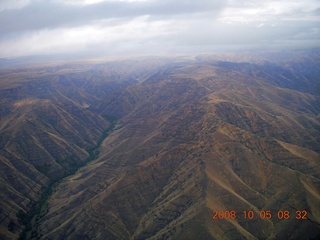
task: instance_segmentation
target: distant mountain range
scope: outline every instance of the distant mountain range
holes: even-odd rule
[[[53,239],[318,239],[320,235],[320,51],[306,52],[210,54],[168,57],[153,57],[101,62],[87,61],[36,65],[20,67],[0,67],[0,239]]]

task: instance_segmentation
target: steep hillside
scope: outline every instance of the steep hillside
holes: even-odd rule
[[[320,236],[320,100],[314,90],[317,86],[320,73],[318,65],[312,65],[312,75],[293,67],[295,62],[305,66],[318,61],[319,55],[305,58],[297,54],[294,58],[277,60],[272,54],[272,68],[266,68],[270,64],[270,57],[254,62],[254,58],[245,63],[228,59],[217,61],[215,56],[181,58],[148,74],[138,82],[127,87],[110,101],[105,99],[99,108],[102,114],[119,117],[115,130],[102,142],[99,158],[61,182],[49,200],[47,213],[33,230],[33,237],[44,239],[258,239],[315,239]],[[233,211],[231,216],[225,211]]]
[[[125,88],[136,82],[138,77],[142,77],[156,66],[165,64],[165,60],[148,61],[147,67],[144,61],[128,62],[116,62],[101,64],[75,64],[39,66],[22,69],[3,68],[0,75],[0,162],[1,166],[0,182],[1,194],[0,211],[0,239],[13,239],[17,238],[36,210],[36,204],[42,195],[42,199],[46,198],[48,187],[58,180],[72,173],[98,155],[96,149],[111,126],[110,117],[100,114],[99,105],[108,98],[112,98]],[[134,65],[134,69],[127,68],[129,64]]]

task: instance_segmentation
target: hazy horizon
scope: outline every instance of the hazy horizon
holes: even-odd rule
[[[0,22],[1,26],[0,49],[0,58],[11,58],[35,56],[60,57],[65,58],[77,56],[90,57],[133,55],[176,54],[228,51],[267,51],[290,50],[304,50],[320,48],[320,4],[318,0],[294,1],[278,1],[272,0],[260,2],[252,0],[243,2],[217,0],[213,1],[207,0],[196,1],[186,0],[171,1],[167,0],[78,0],[47,0],[5,0],[0,2]]]

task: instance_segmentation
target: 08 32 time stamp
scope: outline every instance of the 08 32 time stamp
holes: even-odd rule
[[[280,210],[276,211],[266,210],[255,211],[251,210],[246,211],[238,212],[234,210],[213,210],[213,214],[212,218],[215,220],[229,219],[233,220],[238,219],[250,219],[248,220],[257,219],[264,219],[269,220],[275,217],[276,218],[280,220],[296,219],[299,220],[307,220],[308,211],[304,210],[295,210],[291,211],[287,210]]]

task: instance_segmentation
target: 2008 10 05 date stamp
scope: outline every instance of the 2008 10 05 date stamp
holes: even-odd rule
[[[268,210],[261,210],[258,212],[251,210],[246,211],[238,212],[234,210],[213,210],[213,214],[212,218],[216,220],[227,219],[233,219],[231,220],[238,219],[267,219],[267,220],[271,219],[275,217],[281,220],[283,219],[287,220],[289,219],[306,220],[307,218],[307,214],[308,214],[306,210],[293,210],[295,211],[283,210],[274,211]]]

